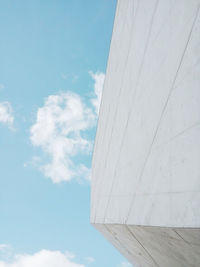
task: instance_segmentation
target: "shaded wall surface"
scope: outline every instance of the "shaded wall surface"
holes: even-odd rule
[[[91,221],[135,266],[191,266],[200,267],[200,133],[200,0],[118,0],[101,106],[93,157],[92,176]]]

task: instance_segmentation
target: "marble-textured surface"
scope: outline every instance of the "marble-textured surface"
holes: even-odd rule
[[[200,68],[200,0],[118,0],[111,44],[104,87],[93,156],[92,173],[91,218],[92,224],[120,224],[177,228],[195,228],[200,228]],[[195,237],[189,230],[185,230],[182,234],[189,239]]]

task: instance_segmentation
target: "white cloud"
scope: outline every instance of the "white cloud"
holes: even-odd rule
[[[94,108],[90,104],[91,107],[86,106],[79,95],[71,92],[63,93],[55,95],[50,95],[46,100],[43,107],[39,108],[37,112],[37,116],[35,124],[30,128],[30,139],[33,145],[41,148],[50,158],[48,162],[41,164],[37,156],[37,160],[40,170],[55,183],[59,183],[63,181],[69,181],[74,178],[75,178],[81,182],[82,178],[89,180],[91,176],[90,169],[82,162],[75,160],[75,156],[81,158],[81,155],[87,155],[91,153],[92,143],[86,135],[86,132],[91,128],[95,126],[99,109],[104,78],[104,74],[99,72],[95,73],[90,72],[91,77],[94,79],[94,94],[97,96],[91,102],[95,108],[96,112],[93,111]]]
[[[74,256],[72,257],[71,253],[65,252],[67,253],[63,253],[59,251],[42,250],[32,255],[28,254],[22,254],[13,256],[15,257],[10,261],[0,261],[0,267],[86,267],[85,265],[76,263],[74,260]]]
[[[101,72],[99,72],[93,73],[91,70],[89,73],[95,82],[94,87],[95,99],[94,97],[91,101],[94,106],[96,110],[96,114],[98,115],[99,114],[99,110],[101,101],[102,92],[105,78],[105,74]]]
[[[12,128],[14,120],[13,112],[11,104],[8,102],[1,102],[0,105],[0,122],[7,125],[11,128]]]
[[[50,95],[45,102],[44,106],[38,109],[36,123],[31,128],[31,140],[33,145],[41,147],[50,157],[51,161],[43,166],[41,168],[45,175],[51,178],[54,183],[58,183],[62,181],[68,181],[77,176],[78,175],[88,174],[89,172],[88,168],[82,164],[76,165],[73,161],[73,157],[81,153],[88,153],[91,149],[91,142],[81,135],[82,133],[94,125],[95,121],[95,117],[91,109],[87,108],[84,104],[79,95],[70,92],[57,95]]]

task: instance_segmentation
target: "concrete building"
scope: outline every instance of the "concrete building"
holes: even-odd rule
[[[200,267],[200,261],[200,10],[200,0],[118,0],[101,106],[93,157],[92,176],[91,222],[134,266],[189,267]]]

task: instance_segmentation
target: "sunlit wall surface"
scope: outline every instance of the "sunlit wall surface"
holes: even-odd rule
[[[101,106],[93,158],[91,210],[91,221],[129,260],[135,266],[172,266],[177,267],[200,266],[200,126],[200,0],[119,0],[117,7],[112,39]]]

